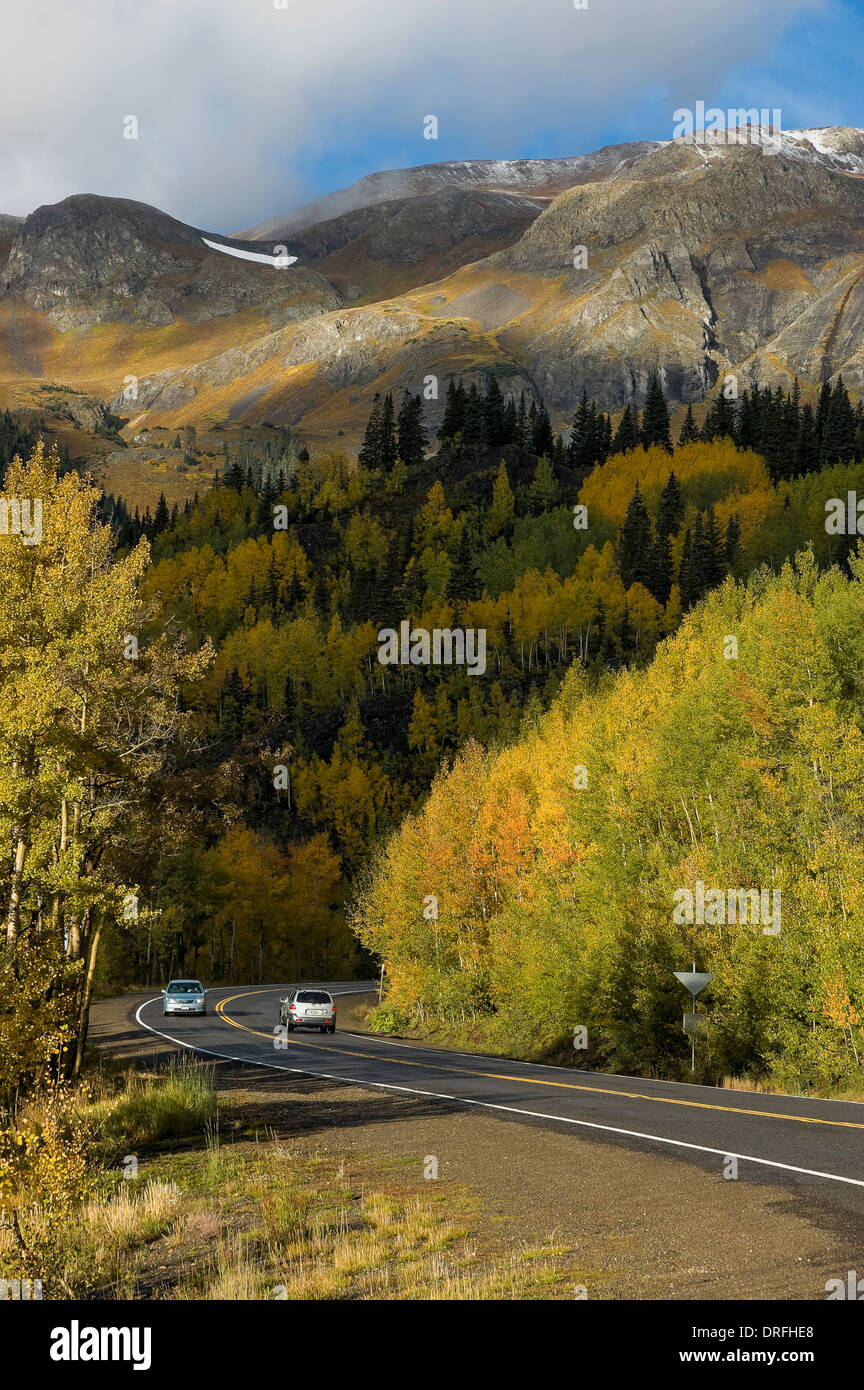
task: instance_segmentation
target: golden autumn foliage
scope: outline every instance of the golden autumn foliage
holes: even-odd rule
[[[796,1085],[831,1085],[857,1074],[864,1040],[864,695],[864,556],[854,561],[855,577],[820,572],[805,554],[775,577],[761,571],[745,586],[728,582],[689,615],[644,671],[627,670],[593,684],[575,667],[550,711],[524,727],[517,743],[489,753],[471,744],[436,781],[422,810],[398,829],[358,903],[355,925],[364,943],[384,957],[391,988],[388,1004],[419,1021],[470,1021],[487,1028],[498,1044],[537,1054],[585,1025],[597,1059],[618,1068],[677,1073],[689,1048],[680,1025],[686,997],[671,972],[696,965],[717,975],[704,1000],[712,1022],[701,1056],[708,1077],[748,1070]],[[674,921],[675,893],[702,884],[724,890],[779,890],[783,929],[773,936],[751,921],[705,925]],[[737,638],[738,656],[730,656],[729,635]]]
[[[12,532],[0,536],[0,828],[6,847],[0,884],[5,933],[4,983],[11,984],[19,1031],[0,1026],[0,1077],[7,1088],[16,1075],[38,1080],[62,1043],[64,1070],[80,1066],[100,938],[105,923],[120,918],[124,898],[137,888],[142,843],[151,851],[172,828],[172,802],[162,782],[171,752],[184,738],[190,722],[177,706],[181,682],[199,679],[212,655],[208,643],[193,655],[164,630],[143,638],[150,614],[138,590],[149,557],[146,542],[118,561],[111,532],[95,515],[99,492],[75,473],[59,474],[58,458],[38,444],[26,464],[16,457],[6,471],[5,496],[30,501],[41,508],[41,534],[31,545]]]
[[[623,523],[637,480],[649,510],[654,512],[669,474],[673,470],[681,485],[685,501],[703,509],[725,497],[758,492],[770,495],[771,485],[764,459],[749,450],[739,450],[731,439],[720,438],[708,443],[691,443],[677,448],[673,458],[662,447],[640,448],[612,456],[589,475],[580,492],[580,501],[588,507],[589,515],[603,516],[618,526]]]

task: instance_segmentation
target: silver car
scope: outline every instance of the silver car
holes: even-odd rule
[[[163,993],[162,1017],[172,1014],[192,1014],[207,1016],[206,991],[199,980],[171,980]]]
[[[280,1022],[291,1032],[296,1027],[316,1027],[322,1032],[336,1033],[336,1007],[330,994],[321,989],[296,988],[280,1000]]]

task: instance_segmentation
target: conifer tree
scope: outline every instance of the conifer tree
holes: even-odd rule
[[[382,419],[382,399],[380,393],[376,391],[364,435],[364,440],[359,452],[359,462],[365,468],[372,470],[378,468],[380,454]]]
[[[496,378],[492,376],[488,384],[484,405],[485,421],[485,436],[489,445],[493,447],[500,447],[510,442],[505,414],[505,403],[500,387]]]
[[[661,604],[665,606],[669,599],[674,579],[674,563],[670,533],[658,532],[651,557],[650,580],[647,586],[655,599]]]
[[[642,414],[641,441],[646,450],[655,445],[665,448],[671,453],[672,449],[668,408],[656,370],[651,377]]]
[[[638,417],[638,410],[628,403],[625,407],[620,420],[611,445],[611,452],[615,454],[627,452],[637,447],[640,441]]]
[[[449,601],[453,603],[478,600],[481,593],[481,585],[477,575],[476,564],[477,540],[467,523],[462,526],[459,543],[448,581],[446,594]]]
[[[422,462],[425,454],[426,439],[422,416],[422,398],[405,390],[399,413],[397,427],[397,447],[398,455],[409,468]]]
[[[680,485],[674,471],[670,471],[667,481],[660,495],[657,527],[658,534],[673,537],[677,535],[683,519],[684,511],[683,500]]]
[[[377,466],[387,473],[391,471],[396,460],[398,451],[397,444],[394,405],[392,393],[388,392],[382,401],[381,416],[379,454]]]
[[[623,525],[619,533],[617,558],[619,571],[625,590],[637,581],[649,588],[652,577],[652,543],[651,520],[637,483],[633,498],[629,504]]]
[[[687,409],[680,433],[678,443],[679,447],[699,441],[700,437],[700,432],[695,420],[692,404],[688,404]]]
[[[548,458],[551,454],[554,444],[554,438],[548,413],[543,402],[537,411],[532,431],[532,452],[538,456]]]

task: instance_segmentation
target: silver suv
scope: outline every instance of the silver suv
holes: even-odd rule
[[[296,988],[280,1001],[280,1022],[291,1032],[296,1027],[317,1027],[322,1032],[336,1033],[336,1007],[330,994],[323,990]]]
[[[162,994],[162,1009],[163,1017],[172,1014],[190,1013],[206,1016],[206,991],[199,980],[172,980]]]

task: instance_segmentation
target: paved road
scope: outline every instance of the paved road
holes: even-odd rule
[[[586,1072],[451,1051],[339,1030],[332,1036],[305,1030],[276,1034],[279,998],[291,985],[210,990],[208,994],[209,1013],[206,1018],[161,1017],[161,996],[137,1006],[134,1016],[139,1026],[171,1042],[212,1056],[486,1109],[507,1118],[570,1126],[574,1132],[650,1151],[656,1148],[722,1173],[737,1158],[738,1179],[783,1181],[842,1207],[864,1213],[864,1104],[760,1094]],[[322,982],[335,996],[358,993],[365,986],[356,982]]]

